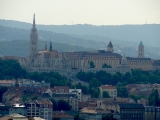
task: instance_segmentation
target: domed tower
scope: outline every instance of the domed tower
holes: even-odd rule
[[[141,41],[138,47],[138,58],[144,58],[144,46],[142,42],[143,41]]]
[[[107,47],[107,52],[113,53],[114,51],[113,46],[111,42],[112,41],[110,41]]]
[[[33,59],[35,54],[37,53],[38,49],[38,36],[36,27],[35,22],[35,13],[33,19],[33,24],[30,35],[30,59],[32,60]]]

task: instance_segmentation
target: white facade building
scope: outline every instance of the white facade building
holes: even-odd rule
[[[82,90],[80,89],[69,89],[69,93],[74,94],[76,94],[78,98],[78,101],[81,102],[82,98]]]

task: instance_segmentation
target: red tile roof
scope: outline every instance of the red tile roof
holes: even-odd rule
[[[4,56],[1,58],[5,60],[6,59],[11,59],[18,60],[17,57],[13,56]]]
[[[0,80],[0,84],[12,84],[14,81],[15,80]]]
[[[53,118],[74,118],[74,117],[69,115],[64,112],[55,112],[57,113],[53,113]]]
[[[116,86],[106,85],[102,85],[101,88],[104,89],[116,89]]]

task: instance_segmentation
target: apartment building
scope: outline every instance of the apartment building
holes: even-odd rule
[[[27,116],[34,117],[40,117],[46,120],[52,120],[52,109],[53,105],[51,101],[47,100],[34,100],[36,101],[32,101],[28,102],[26,106],[27,106]]]

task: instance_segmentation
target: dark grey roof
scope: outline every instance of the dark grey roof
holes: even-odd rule
[[[107,47],[113,47],[113,46],[111,42],[112,41],[110,41]]]
[[[42,97],[48,97],[46,98],[51,97],[48,93],[47,93],[43,93]]]
[[[160,60],[154,60],[152,64],[154,66],[160,66]]]
[[[10,108],[10,106],[3,105],[5,106],[0,106],[0,110],[3,110],[1,109],[5,110]]]
[[[129,60],[151,60],[151,58],[140,58],[130,57],[126,57],[128,61]]]
[[[83,51],[82,52],[63,52],[62,54],[65,56],[67,56],[69,59],[73,54],[75,58],[79,57],[78,58],[81,58],[82,59],[83,57],[87,57],[87,55],[101,55],[101,56],[114,56],[117,57],[121,59],[123,57],[120,54],[117,53],[112,53],[107,51],[100,52],[99,50],[98,52],[83,52]],[[75,56],[76,56],[76,57]]]
[[[119,104],[120,108],[123,109],[133,109],[131,108],[140,109],[144,109],[144,108],[143,104]]]
[[[52,94],[52,97],[76,97],[76,94]]]
[[[140,46],[144,47],[142,46],[144,46],[142,42],[142,40],[139,45]]]

